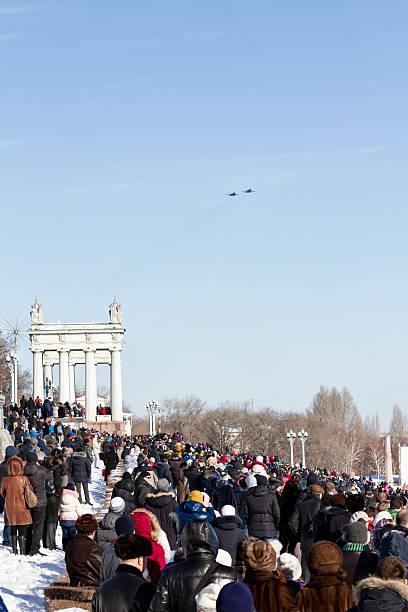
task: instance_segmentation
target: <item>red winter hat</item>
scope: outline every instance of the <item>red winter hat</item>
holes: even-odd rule
[[[267,466],[262,462],[257,461],[253,461],[252,464],[252,468],[253,470],[254,466],[258,465],[263,467],[266,473],[267,471]]]
[[[229,458],[228,457],[224,455],[224,456],[221,457],[220,462],[224,464],[225,464],[229,462]]]

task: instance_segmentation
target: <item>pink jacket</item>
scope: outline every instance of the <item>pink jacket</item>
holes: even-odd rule
[[[78,493],[69,489],[63,489],[61,498],[60,513],[60,520],[77,520],[78,517],[81,516],[81,506],[78,501],[79,497]]]

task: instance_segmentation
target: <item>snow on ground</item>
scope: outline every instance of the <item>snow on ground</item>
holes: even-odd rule
[[[9,547],[2,546],[2,536],[4,524],[4,513],[0,518],[0,593],[7,607],[9,612],[42,612],[44,608],[44,600],[43,589],[57,579],[65,570],[64,552],[62,550],[62,532],[59,525],[57,529],[57,545],[60,550],[51,551],[42,548],[41,552],[46,553],[46,557],[38,555],[34,557],[14,555]],[[92,468],[92,481],[89,487],[91,499],[93,506],[82,504],[83,513],[89,512],[96,513],[103,504],[105,496],[105,484],[102,474],[102,467],[98,469]]]

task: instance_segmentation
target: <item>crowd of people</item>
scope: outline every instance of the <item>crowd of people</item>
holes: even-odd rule
[[[300,612],[324,610],[334,612],[383,610],[396,612],[408,609],[408,507],[405,492],[387,483],[378,484],[367,478],[354,478],[325,469],[290,468],[271,457],[219,452],[210,445],[183,443],[181,435],[135,436],[112,436],[83,429],[75,431],[66,423],[60,437],[55,427],[45,435],[46,416],[20,435],[19,425],[11,429],[15,445],[7,447],[5,459],[0,465],[1,508],[5,515],[3,546],[10,546],[14,554],[35,556],[56,547],[56,529],[60,523],[67,570],[72,587],[94,588],[93,612],[122,612],[133,610],[156,612]],[[121,460],[125,472],[113,488],[109,509],[99,522],[92,513],[88,485],[92,470],[104,470],[105,481]]]

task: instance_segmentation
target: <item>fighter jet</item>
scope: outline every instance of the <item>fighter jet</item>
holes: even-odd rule
[[[246,194],[253,193],[254,193],[254,189],[253,191],[250,187],[249,189],[244,190],[243,193],[248,193]]]
[[[235,192],[232,192],[228,194],[227,195],[232,197],[237,196],[239,195]]]

